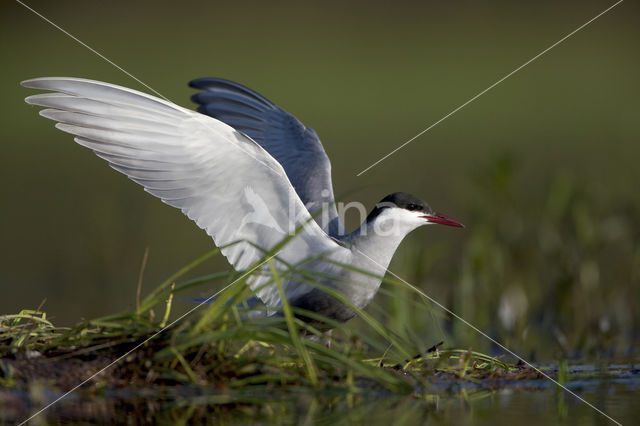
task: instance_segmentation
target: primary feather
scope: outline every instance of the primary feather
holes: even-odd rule
[[[92,150],[112,167],[143,186],[145,190],[170,205],[179,209],[210,235],[233,266],[240,271],[249,269],[294,230],[302,228],[277,256],[277,267],[284,270],[286,264],[295,265],[310,257],[344,249],[329,237],[312,218],[299,196],[312,187],[293,188],[285,169],[296,170],[286,161],[284,169],[277,159],[282,153],[273,147],[271,136],[257,117],[274,106],[261,97],[233,89],[224,103],[225,116],[230,123],[235,99],[239,106],[235,111],[241,132],[221,121],[141,92],[111,84],[78,78],[39,78],[21,82],[24,87],[53,91],[27,97],[26,103],[48,107],[39,114],[57,122],[56,127],[75,136],[76,142]],[[264,274],[256,274],[250,284],[267,306],[278,306],[282,303],[274,284],[264,286],[270,279]],[[285,292],[298,296],[312,290],[307,284],[287,281]],[[274,149],[276,159],[249,137],[252,133],[269,150]],[[297,127],[294,132],[310,133]],[[277,131],[293,136],[283,128]],[[261,127],[253,132],[250,125]],[[244,113],[253,108],[254,115]]]
[[[295,190],[307,208],[314,216],[319,225],[330,235],[337,237],[344,236],[344,229],[340,221],[335,204],[331,176],[331,164],[319,138],[314,130],[303,125],[299,120],[256,92],[240,84],[220,78],[200,78],[190,82],[190,86],[203,91],[192,95],[192,100],[200,105],[197,111],[215,118],[246,134],[263,147],[277,161],[281,164]],[[317,213],[324,208],[325,217]]]

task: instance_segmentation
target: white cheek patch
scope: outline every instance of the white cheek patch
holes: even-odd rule
[[[374,233],[381,236],[403,236],[412,230],[422,225],[428,224],[426,220],[420,217],[424,213],[398,208],[387,208],[374,220],[373,229]]]

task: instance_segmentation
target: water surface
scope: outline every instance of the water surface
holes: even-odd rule
[[[354,392],[324,390],[314,391],[304,388],[253,387],[249,390],[226,390],[188,386],[138,388],[134,389],[104,389],[98,392],[77,391],[44,412],[40,418],[50,423],[119,422],[135,423],[148,422],[202,422],[220,424],[268,423],[273,424],[358,424],[377,425],[400,424],[455,424],[502,425],[575,424],[586,425],[615,424],[593,408],[543,378],[522,380],[489,379],[479,380],[439,379],[428,389],[401,396],[363,386]],[[621,424],[636,424],[640,414],[640,364],[614,364],[604,367],[589,365],[569,365],[565,386]],[[61,394],[42,384],[32,384],[27,391],[0,390],[0,419],[5,423],[21,421]],[[539,366],[554,376],[558,372],[551,366]]]

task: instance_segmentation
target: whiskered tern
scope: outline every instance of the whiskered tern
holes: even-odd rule
[[[354,310],[304,278],[304,272],[312,273],[318,283],[340,293],[358,308],[366,308],[378,290],[383,276],[399,244],[408,233],[422,225],[435,224],[462,227],[461,223],[436,212],[425,202],[409,194],[399,192],[387,196],[380,201],[357,230],[346,234],[337,213],[333,192],[329,160],[315,132],[259,94],[237,83],[217,78],[201,78],[189,83],[199,91],[191,98],[200,105],[197,112],[132,89],[93,80],[65,77],[27,79],[21,85],[50,92],[26,97],[27,104],[46,107],[39,114],[56,122],[56,127],[75,136],[75,141],[108,162],[110,166],[144,187],[145,191],[178,208],[208,234],[237,271],[247,271],[259,264],[265,255],[281,245],[273,260],[275,267],[283,273],[285,294],[291,306],[314,312],[338,321],[347,321],[355,315]],[[263,264],[246,282],[266,306],[268,315],[279,311],[283,302],[267,266]],[[361,274],[362,269],[373,275]]]

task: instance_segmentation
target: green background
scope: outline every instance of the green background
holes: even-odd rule
[[[404,190],[427,200],[434,208],[468,225],[464,230],[434,226],[414,232],[399,249],[390,269],[425,290],[429,295],[519,352],[545,358],[582,353],[629,355],[638,337],[640,284],[640,197],[638,193],[640,148],[639,9],[631,0],[623,3],[360,177],[356,174],[614,3],[610,2],[350,2],[283,3],[175,2],[61,2],[29,1],[29,5],[174,102],[190,108],[188,80],[212,75],[235,80],[258,91],[317,131],[332,162],[335,191],[340,201],[360,201],[371,207],[386,194]],[[149,92],[144,87],[16,2],[0,4],[1,68],[2,188],[0,274],[0,313],[35,307],[46,297],[45,309],[59,326],[133,307],[138,272],[146,246],[150,252],[144,283],[148,290],[183,265],[213,247],[212,241],[178,211],[166,206],[111,169],[22,101],[31,91],[18,86],[20,80],[43,76],[77,76],[105,81]],[[435,344],[444,332],[450,342],[485,350],[489,344],[459,322],[442,317],[443,331],[436,330],[428,310],[404,304],[402,290],[393,290],[392,297],[379,295],[370,309],[391,327],[404,328]],[[200,274],[229,268],[222,257],[200,269]],[[350,215],[347,227],[354,228],[358,219]]]

